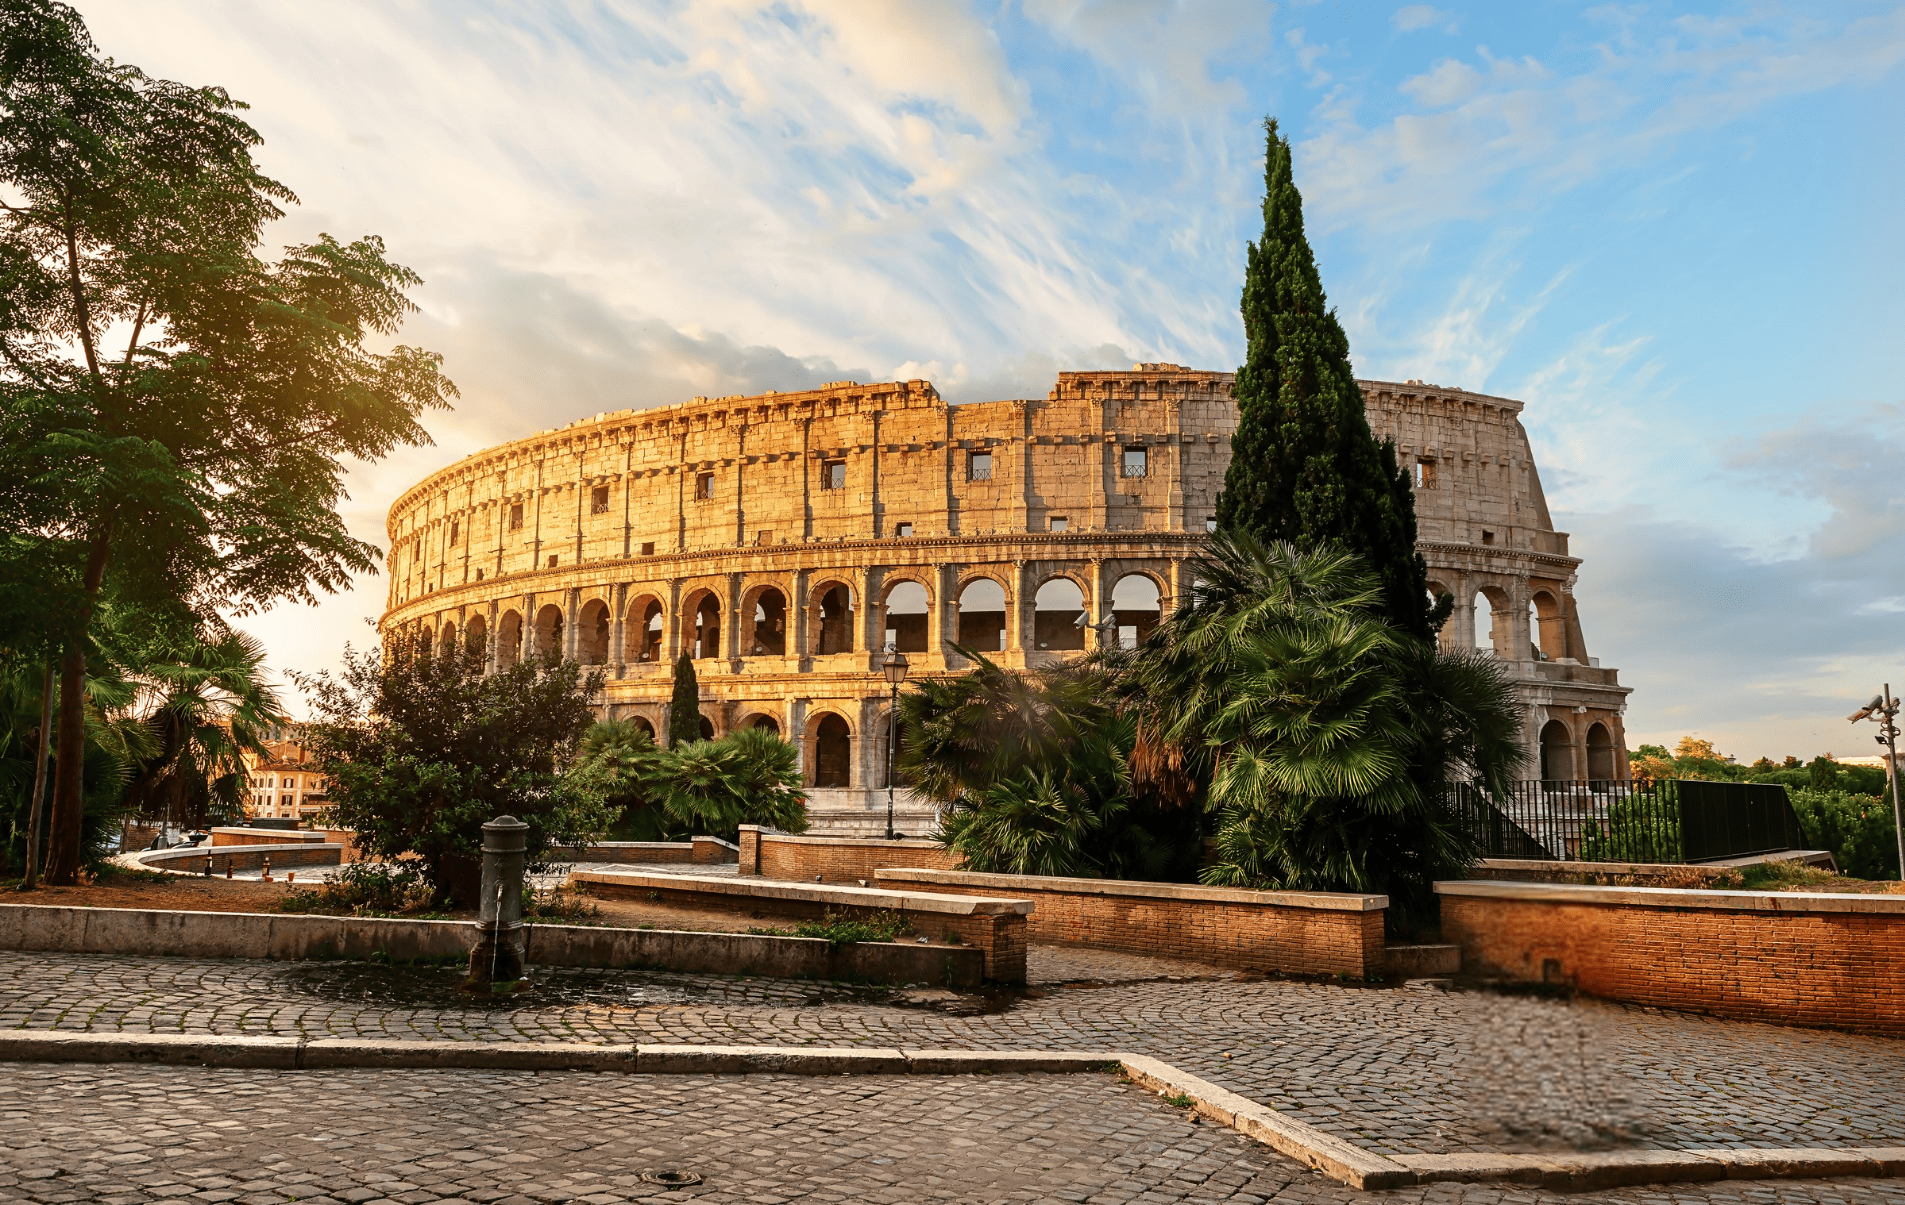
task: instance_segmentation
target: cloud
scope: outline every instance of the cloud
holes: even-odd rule
[[[1398,86],[1414,107],[1365,126],[1357,99],[1335,95],[1318,111],[1323,127],[1297,147],[1307,197],[1325,228],[1419,229],[1454,220],[1483,218],[1665,152],[1685,136],[1724,127],[1781,99],[1880,78],[1905,62],[1905,9],[1894,9],[1839,23],[1767,9],[1729,20],[1682,17],[1655,31],[1624,25],[1577,69],[1566,71],[1531,56],[1499,58],[1479,46],[1470,60],[1447,58]]]
[[[1391,22],[1397,30],[1407,32],[1424,29],[1439,29],[1445,32],[1454,32],[1458,23],[1453,15],[1426,4],[1411,4],[1398,9],[1392,16]]]

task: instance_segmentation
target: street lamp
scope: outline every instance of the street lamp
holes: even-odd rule
[[[1872,698],[1862,709],[1847,718],[1853,723],[1870,717],[1880,723],[1880,735],[1874,739],[1887,749],[1886,767],[1888,783],[1893,805],[1896,836],[1900,855],[1901,879],[1905,879],[1905,808],[1900,807],[1897,777],[1897,758],[1896,739],[1900,731],[1895,721],[1900,708],[1900,701],[1889,694],[1889,683],[1885,683],[1883,694]]]
[[[889,718],[888,807],[887,814],[886,839],[894,839],[894,812],[895,778],[897,755],[897,702],[899,689],[906,677],[909,667],[907,659],[896,648],[889,650],[881,666],[891,689],[891,699]]]

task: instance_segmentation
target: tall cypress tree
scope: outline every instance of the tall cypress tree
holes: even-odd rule
[[[1217,506],[1217,528],[1309,547],[1334,545],[1364,556],[1383,583],[1386,613],[1397,629],[1428,640],[1448,613],[1450,600],[1428,605],[1426,564],[1415,548],[1416,528],[1410,479],[1397,466],[1393,443],[1373,438],[1349,359],[1347,338],[1327,301],[1303,227],[1301,197],[1293,181],[1290,144],[1268,120],[1263,238],[1250,246],[1241,304],[1248,353],[1236,376],[1235,393],[1239,411],[1232,458]]]
[[[668,720],[668,746],[672,748],[701,739],[698,681],[691,658],[684,651],[675,665],[673,691]]]

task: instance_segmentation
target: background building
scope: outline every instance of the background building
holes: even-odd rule
[[[1210,525],[1236,426],[1231,374],[1144,363],[1127,372],[1063,373],[1046,399],[948,406],[929,382],[855,383],[606,414],[467,457],[408,490],[390,509],[390,599],[381,626],[450,647],[476,640],[496,667],[549,648],[609,671],[602,713],[636,720],[664,738],[674,659],[688,651],[700,677],[702,735],[767,725],[797,745],[817,827],[870,832],[884,824],[888,688],[878,666],[883,647],[905,651],[917,676],[967,668],[951,641],[1018,668],[1078,654],[1096,640],[1136,643],[1177,603]],[[1588,655],[1571,593],[1579,563],[1551,524],[1516,401],[1413,383],[1363,382],[1372,427],[1393,439],[1416,482],[1421,544],[1437,587],[1457,596],[1445,643],[1489,649],[1512,664],[1527,711],[1527,744],[1548,778],[1624,777],[1623,686]],[[902,831],[925,831],[932,810],[903,796]]]
[[[324,777],[318,773],[294,726],[274,730],[264,741],[269,756],[243,755],[248,770],[245,818],[292,819],[308,822],[317,816],[326,805]]]

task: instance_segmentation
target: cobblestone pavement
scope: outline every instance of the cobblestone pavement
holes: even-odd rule
[[[435,1071],[260,1072],[217,1069],[19,1065],[0,1077],[0,1199],[52,1205],[176,1203],[186,1205],[614,1205],[642,1198],[718,1202],[1262,1202],[1343,1203],[1368,1198],[1106,1075],[960,1077],[671,1077]],[[1803,1202],[1905,1203],[1905,1182],[1834,1180],[1719,1184],[1592,1194],[1585,1199],[1648,1204],[1799,1205]],[[1552,1195],[1490,1186],[1440,1185],[1382,1194],[1383,1201],[1522,1205]],[[641,1179],[654,1172],[699,1173],[701,1185],[670,1191]]]
[[[340,963],[289,963],[8,953],[0,954],[0,1026],[142,1032],[272,1033],[424,1039],[1129,1050],[1158,1057],[1378,1151],[1424,1151],[1879,1145],[1905,1141],[1905,1042],[1750,1024],[1600,1004],[1413,988],[1362,988],[1282,981],[1147,979],[1054,986],[986,997],[880,991],[805,982],[555,969],[545,970],[532,994],[497,1003],[471,1001],[454,990],[455,971]],[[1047,964],[1062,979],[1068,958],[1087,969],[1103,960],[1063,951]]]

